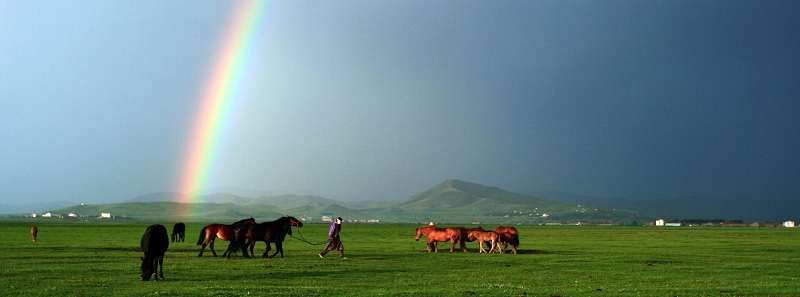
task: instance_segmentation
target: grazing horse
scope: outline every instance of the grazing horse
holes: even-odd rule
[[[247,219],[241,220],[236,222],[231,225],[217,224],[211,224],[206,226],[201,230],[197,245],[202,245],[201,251],[198,256],[201,257],[207,245],[210,246],[210,250],[212,251],[214,257],[218,257],[214,249],[214,243],[216,238],[218,237],[222,240],[228,241],[229,240],[235,225],[244,224],[255,224],[255,219],[251,217]]]
[[[459,242],[461,234],[457,228],[439,228],[433,225],[428,225],[416,229],[416,239],[418,242],[422,235],[428,236],[428,241],[426,245],[427,251],[431,253],[431,244],[433,247],[434,252],[438,252],[438,242],[444,242],[451,241],[451,247],[450,252],[453,252],[455,248],[457,242]]]
[[[38,228],[36,226],[32,226],[31,230],[32,240],[34,243],[37,242]]]
[[[517,255],[517,248],[519,245],[519,239],[518,232],[516,228],[509,226],[511,227],[498,226],[494,231],[498,233],[500,242],[503,244],[501,251],[505,251],[508,245],[511,244],[512,248],[512,253]]]
[[[149,281],[152,276],[156,276],[154,280],[164,279],[163,270],[163,260],[165,252],[168,248],[169,244],[169,239],[167,234],[167,230],[163,225],[155,224],[147,228],[141,240],[141,247],[144,253],[144,257],[139,259],[142,259],[141,268],[141,281]]]
[[[244,257],[249,258],[251,254],[254,257],[254,249],[256,241],[263,241],[266,245],[266,250],[261,257],[266,258],[271,258],[280,253],[283,259],[283,249],[282,244],[287,234],[291,236],[292,232],[291,227],[302,227],[304,223],[291,216],[285,216],[274,221],[251,225],[239,225],[234,228],[233,234],[234,234],[228,249],[223,256],[230,256],[230,254],[235,253],[237,249],[241,249]],[[274,254],[267,256],[271,249],[270,243],[275,243],[276,249]],[[249,244],[249,255],[246,249]],[[249,242],[245,241],[249,239]]]
[[[472,230],[468,232],[468,238],[473,241],[477,239],[479,242],[479,254],[484,252],[488,253],[492,253],[496,248],[499,253],[503,253],[501,249],[499,249],[498,244],[499,236],[497,232],[493,231],[488,231]],[[485,241],[491,241],[491,248],[488,252],[484,249],[483,245]]]
[[[174,225],[172,232],[171,239],[173,243],[177,241],[180,242],[185,242],[185,231],[186,227],[184,223],[180,222]]]

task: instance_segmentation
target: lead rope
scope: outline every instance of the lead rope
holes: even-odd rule
[[[291,237],[297,240],[307,243],[311,245],[318,245],[327,244],[328,241],[324,241],[319,243],[313,243],[309,241],[304,238],[300,231],[300,228],[296,228],[297,232],[300,236],[302,238],[298,238],[292,235],[288,235]]]

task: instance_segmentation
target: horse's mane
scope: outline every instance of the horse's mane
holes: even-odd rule
[[[255,219],[252,217],[238,221],[232,224],[234,224],[234,225],[238,224],[242,224],[248,221],[252,221],[255,222]]]

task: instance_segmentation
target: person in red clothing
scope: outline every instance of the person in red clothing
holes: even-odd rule
[[[339,250],[340,258],[344,258],[344,248],[339,235],[341,228],[342,218],[338,217],[331,225],[329,232],[329,242],[325,249],[317,255],[321,258],[330,251],[335,249]]]

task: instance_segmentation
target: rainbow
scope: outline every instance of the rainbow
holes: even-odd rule
[[[193,203],[202,202],[199,195],[209,182],[222,137],[230,119],[237,99],[237,94],[242,85],[248,62],[254,51],[253,49],[265,13],[266,1],[254,0],[237,1],[237,7],[231,22],[226,31],[214,63],[210,71],[206,86],[199,99],[199,109],[189,139],[188,145],[179,175],[176,196],[173,201],[185,203]]]

